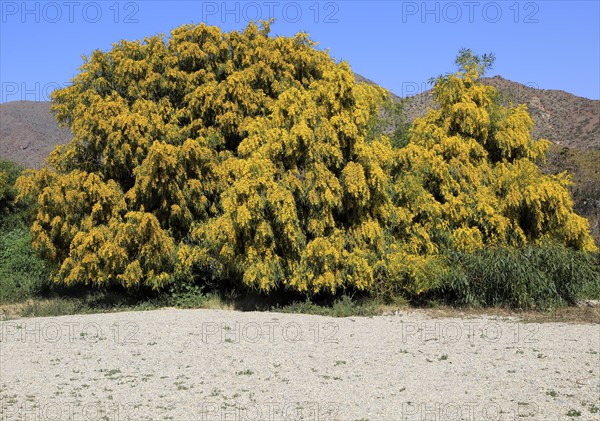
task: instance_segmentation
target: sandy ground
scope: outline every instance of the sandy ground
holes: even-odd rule
[[[340,318],[303,315],[207,310],[168,310],[23,319],[0,322],[0,376],[1,420],[412,420],[600,420],[600,328],[599,324],[523,323],[513,319],[484,316],[465,318],[431,318],[418,310],[388,316]]]

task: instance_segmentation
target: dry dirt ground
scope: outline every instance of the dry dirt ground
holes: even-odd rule
[[[0,391],[2,420],[404,420],[600,420],[600,324],[592,323],[523,322],[509,317],[483,315],[436,317],[412,309],[388,316],[337,318],[281,313],[167,309],[155,311],[18,319],[0,322]]]

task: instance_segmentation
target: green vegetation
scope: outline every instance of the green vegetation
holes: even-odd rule
[[[0,228],[5,232],[15,228],[23,226],[28,227],[31,221],[31,215],[32,209],[30,201],[24,200],[17,202],[16,198],[18,194],[18,191],[15,184],[18,177],[22,174],[23,168],[11,161],[0,159]]]
[[[42,294],[48,290],[49,286],[48,278],[49,272],[46,262],[40,258],[31,246],[31,237],[29,226],[31,211],[31,206],[26,202],[17,204],[15,200],[17,193],[15,182],[23,169],[10,161],[0,160],[0,303],[19,302]]]
[[[31,235],[28,228],[23,226],[18,226],[10,229],[4,227],[0,232],[0,303],[17,302],[43,294],[49,287],[48,278],[49,272],[46,263],[39,258],[31,246]]]
[[[536,246],[530,245],[520,248],[491,247],[472,253],[452,252],[449,256],[449,264],[451,268],[439,292],[439,296],[451,304],[474,306],[506,306],[524,309],[532,308],[543,309],[575,304],[582,295],[595,296],[600,289],[600,278],[597,266],[591,255],[578,252],[555,243],[544,243]]]

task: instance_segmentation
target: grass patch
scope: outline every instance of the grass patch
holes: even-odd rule
[[[497,317],[502,319],[513,318],[525,323],[546,323],[550,322],[596,324],[600,324],[600,307],[564,307],[546,311],[524,311],[501,307],[488,308],[484,307],[452,306],[424,307],[393,307],[371,303],[355,303],[345,308],[343,312],[333,310],[333,306],[313,303],[308,301],[304,303],[298,302],[282,307],[273,306],[268,311],[341,317],[371,317],[377,315],[385,315],[399,311],[404,312],[419,311],[432,318],[448,318]],[[98,292],[84,297],[59,297],[30,299],[24,302],[0,305],[0,320],[4,320],[22,317],[48,317],[66,315],[103,313],[127,311],[146,311],[167,308],[195,308],[236,310],[234,303],[222,301],[217,295],[213,295],[200,307],[182,307],[160,300],[147,299],[132,303],[128,297],[115,298],[116,293],[107,294]]]
[[[129,295],[117,292],[105,291],[90,292],[83,295],[74,297],[64,296],[36,297],[17,303],[5,304],[0,306],[0,311],[6,318],[23,317],[51,317],[67,315],[102,313],[125,311],[142,311],[159,309],[165,307],[163,302],[159,300],[145,299],[136,300]]]
[[[315,303],[309,300],[305,301],[292,303],[279,308],[274,308],[274,310],[284,313],[297,313],[326,316],[335,317],[368,316],[372,316],[382,314],[383,310],[382,306],[374,300],[370,299],[364,299],[354,300],[350,297],[345,295],[335,300],[332,304],[322,303]]]
[[[518,248],[490,247],[475,253],[448,252],[449,270],[441,288],[435,292],[437,297],[449,304],[458,305],[492,307],[505,306],[516,309],[530,309],[547,310],[567,305],[574,305],[583,297],[597,296],[600,285],[600,275],[597,264],[597,256],[577,251],[555,243],[547,243]]]

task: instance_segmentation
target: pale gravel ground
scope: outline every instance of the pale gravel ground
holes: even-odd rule
[[[340,318],[272,313],[168,309],[155,311],[22,319],[0,322],[0,374],[1,420],[324,420],[599,420],[600,414],[589,411],[592,405],[600,407],[600,326],[591,324],[525,323],[490,317],[433,319],[419,311],[369,318]],[[570,409],[581,411],[581,417],[569,418],[566,414]]]

